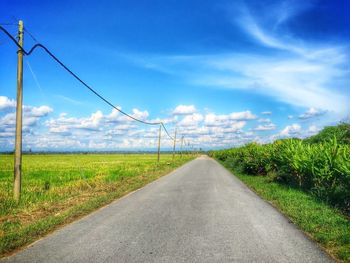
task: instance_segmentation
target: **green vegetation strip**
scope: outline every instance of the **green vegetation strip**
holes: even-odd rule
[[[303,140],[295,138],[289,139],[280,139],[268,144],[251,143],[241,147],[210,152],[211,156],[222,162],[227,168],[234,169],[236,175],[244,182],[264,198],[276,206],[296,224],[324,247],[332,255],[339,260],[345,262],[350,262],[350,222],[349,218],[350,212],[350,124],[342,123],[338,125],[326,127],[316,135]]]
[[[227,161],[234,167],[247,174],[264,176],[269,175],[273,175],[275,181],[283,183],[303,190],[342,210],[346,214],[350,216],[350,124],[341,124],[337,126],[324,128],[319,134],[307,139],[281,139],[269,144],[263,144],[251,143],[242,147],[216,151],[211,151],[210,155],[221,161]]]
[[[315,197],[298,189],[274,182],[272,177],[266,176],[256,176],[244,174],[234,170],[228,162],[222,162],[222,164],[232,171],[238,178],[263,198],[271,203],[290,219],[296,225],[313,239],[319,243],[330,254],[340,262],[350,262],[350,220],[339,211],[324,203]]]
[[[23,159],[23,192],[21,202],[17,205],[12,198],[12,178],[13,156],[9,155],[0,155],[0,166],[4,169],[0,170],[0,257],[4,256],[17,249],[34,241],[60,226],[70,222],[99,208],[126,194],[139,188],[156,179],[196,157],[191,155],[177,156],[173,162],[172,155],[162,155],[160,164],[156,163],[156,155],[146,154],[119,155],[115,154],[95,154],[87,155],[77,154],[75,155],[25,155]]]

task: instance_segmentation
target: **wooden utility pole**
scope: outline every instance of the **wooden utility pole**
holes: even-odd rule
[[[15,143],[14,178],[14,198],[18,203],[20,199],[21,189],[21,184],[22,162],[22,110],[23,96],[22,92],[23,80],[23,51],[19,47],[17,54],[18,54],[17,77],[17,93],[16,116],[16,128]],[[18,26],[18,42],[21,48],[23,47],[23,22],[24,21],[20,20]]]
[[[175,128],[174,142],[173,147],[173,160],[174,162],[175,154],[176,142],[177,128]]]
[[[161,136],[161,124],[159,127],[159,131],[158,146],[158,164],[160,160],[160,150]]]

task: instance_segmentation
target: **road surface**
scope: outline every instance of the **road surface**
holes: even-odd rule
[[[333,262],[330,258],[324,253],[300,231],[270,205],[262,200],[217,162],[207,157],[201,157],[190,162],[168,175],[84,218],[57,231],[11,257],[5,258],[3,262],[154,262],[280,262]]]

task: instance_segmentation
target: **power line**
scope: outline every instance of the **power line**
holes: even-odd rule
[[[41,92],[42,92],[42,89],[40,84],[38,80],[36,75],[33,70],[28,59],[26,59],[26,62],[33,78],[35,83]]]
[[[46,101],[47,99],[47,97],[41,85],[35,72],[34,71],[33,67],[31,65],[29,57],[25,57],[25,61],[27,64],[27,66],[37,87],[41,97]]]
[[[18,19],[14,16],[12,15],[10,20],[14,21],[12,22],[9,21],[9,20],[5,22],[0,22],[0,25],[11,26],[18,26],[18,22],[17,24]]]
[[[71,70],[52,53],[45,46],[40,43],[35,44],[28,52],[20,46],[16,39],[3,27],[0,24],[0,30],[4,32],[14,43],[19,49],[22,52],[26,55],[29,56],[38,48],[42,49],[53,59],[77,80],[93,93],[102,100],[110,106],[119,112],[135,121],[148,125],[162,125],[167,135],[170,139],[174,140],[174,138],[170,135],[163,122],[150,122],[139,119],[123,111],[115,106],[108,100],[101,95],[90,86],[78,76]],[[37,42],[35,38],[33,36],[33,40]]]
[[[28,32],[28,34],[32,39],[34,42],[38,43],[37,39],[28,31],[26,27],[24,27],[24,30],[27,34]]]
[[[159,123],[161,124],[165,131],[168,137],[170,137],[171,140],[174,140],[174,138],[170,135],[163,122]]]

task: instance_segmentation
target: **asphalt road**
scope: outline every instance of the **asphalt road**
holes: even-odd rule
[[[217,162],[207,157],[201,157],[185,165],[168,175],[84,218],[57,231],[13,256],[5,259],[4,262],[149,262],[297,262],[331,262],[333,261],[281,214],[251,191]]]

